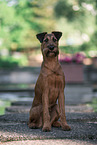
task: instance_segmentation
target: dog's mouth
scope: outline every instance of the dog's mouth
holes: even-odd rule
[[[56,57],[59,53],[58,49],[57,51],[52,51],[48,50],[46,54],[47,57]]]

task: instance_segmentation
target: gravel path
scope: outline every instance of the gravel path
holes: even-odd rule
[[[74,140],[85,140],[87,143],[79,141],[75,141],[76,143],[83,144],[87,144],[92,141],[92,143],[97,143],[97,113],[67,113],[66,116],[67,116],[68,124],[71,126],[72,130],[70,131],[64,131],[60,129],[62,128],[53,128],[52,127],[51,132],[42,132],[42,129],[29,129],[27,125],[29,115],[27,114],[8,114],[1,116],[0,117],[0,140],[2,143],[5,142],[16,141],[15,143],[21,145],[23,144],[23,141],[20,140],[24,140],[24,143],[25,145],[26,143],[25,139],[26,141],[27,139],[30,145],[31,143],[30,139],[31,140],[37,140],[36,142],[38,145],[39,140],[45,140],[49,139],[50,142],[56,142],[56,144],[60,141],[60,144],[64,144],[63,141],[64,141],[67,143],[71,141],[71,139]],[[44,141],[39,141],[42,142],[44,145]],[[57,139],[57,140],[51,140],[52,139]],[[66,142],[66,139],[70,139],[68,140]],[[63,140],[59,140],[58,140],[59,139],[61,139]],[[18,142],[17,141],[20,141],[20,143]],[[71,142],[70,144],[72,145]],[[15,142],[11,142],[13,143]],[[74,143],[73,141],[72,143]],[[47,141],[46,142],[47,144]]]

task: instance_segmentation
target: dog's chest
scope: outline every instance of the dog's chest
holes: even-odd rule
[[[48,77],[47,82],[48,80],[48,85],[49,89],[53,89],[58,90],[62,88],[63,82],[62,76],[57,75],[53,74],[49,76]]]
[[[49,95],[49,100],[50,104],[51,104],[55,103],[58,97],[59,93],[60,92],[63,87],[64,89],[62,76],[56,75],[52,75],[47,77],[49,78],[47,79],[48,83]]]

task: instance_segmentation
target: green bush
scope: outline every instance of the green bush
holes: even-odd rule
[[[70,46],[69,45],[67,46],[60,46],[60,50],[64,53],[68,53],[72,54],[76,53],[80,51],[80,47],[78,46],[72,46],[74,45]]]
[[[0,68],[12,68],[22,66],[26,66],[28,63],[27,59],[25,55],[23,55],[19,58],[16,58],[12,56],[5,57],[1,57],[0,60]]]

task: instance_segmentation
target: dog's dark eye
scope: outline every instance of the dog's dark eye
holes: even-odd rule
[[[48,42],[48,38],[47,38],[43,41]]]
[[[57,41],[53,36],[53,41],[56,42]]]

